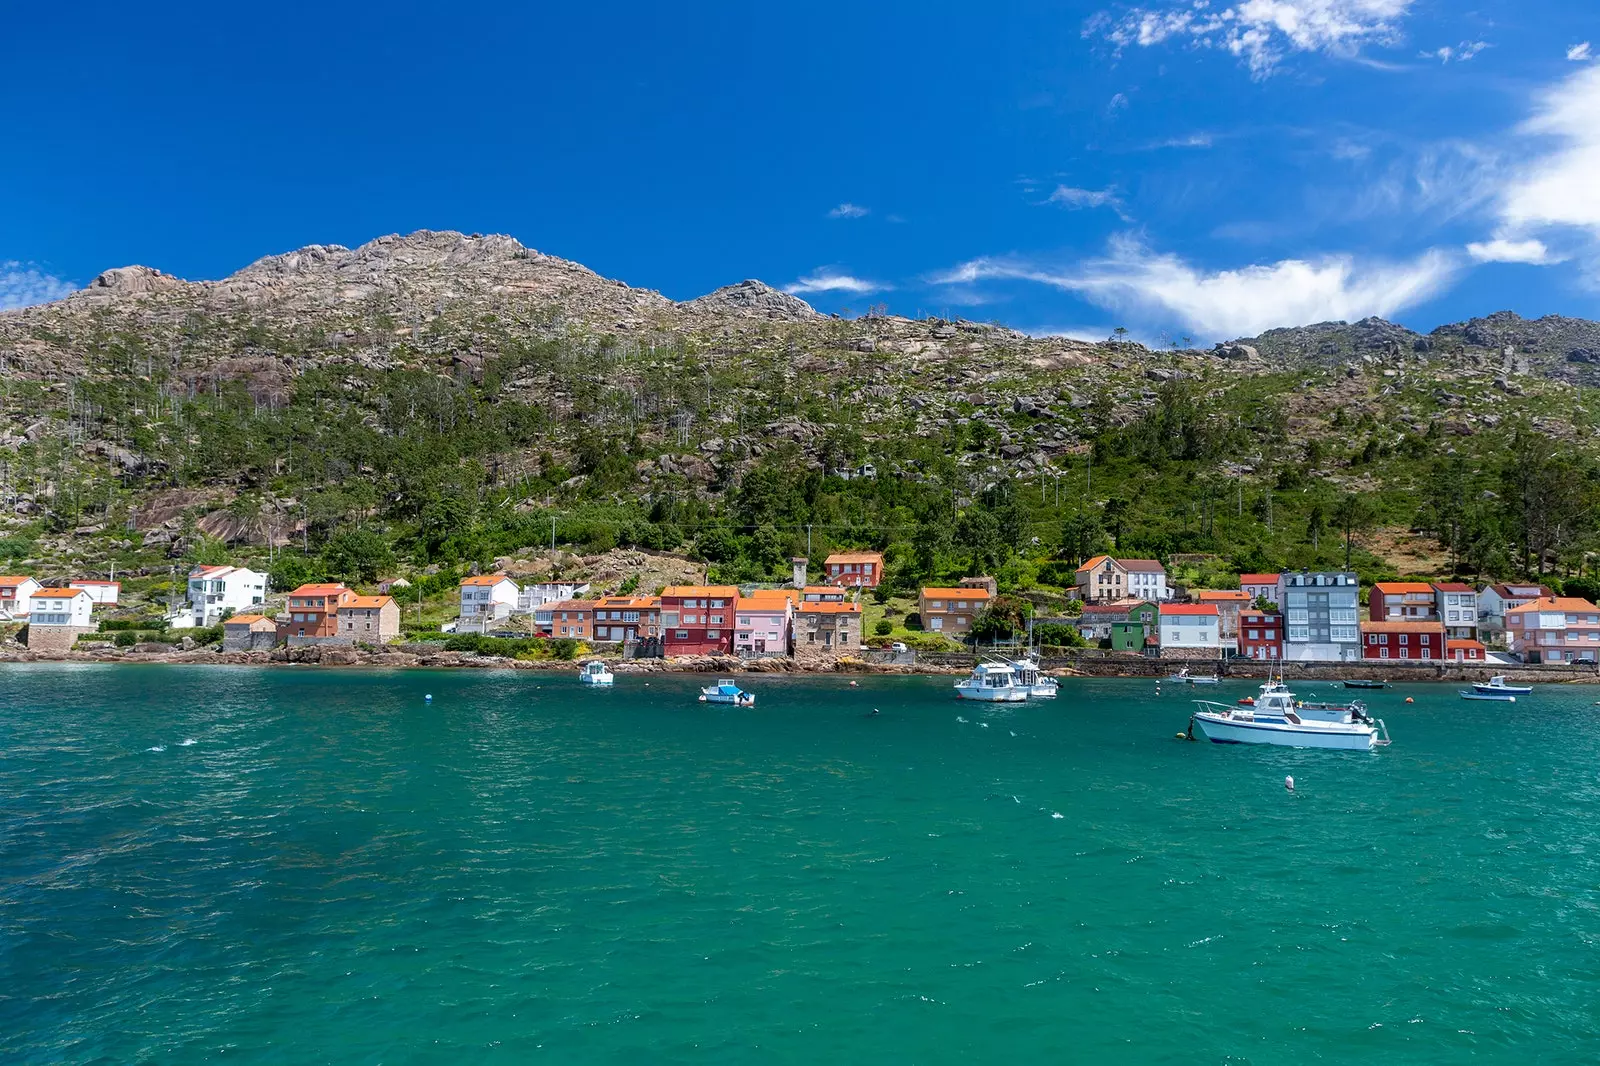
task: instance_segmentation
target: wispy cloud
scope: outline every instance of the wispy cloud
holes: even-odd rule
[[[1047,199],[1048,203],[1075,210],[1105,207],[1120,208],[1120,202],[1112,188],[1094,190],[1063,185],[1058,185]]]
[[[36,265],[12,260],[0,260],[0,312],[62,299],[78,288],[73,284],[39,269]]]
[[[1469,42],[1464,41],[1456,46],[1442,46],[1436,49],[1419,53],[1419,58],[1439,60],[1443,64],[1469,61],[1491,46],[1482,40]]]
[[[1491,262],[1536,265],[1546,265],[1564,261],[1565,257],[1553,254],[1542,241],[1532,238],[1517,240],[1502,238],[1496,238],[1489,241],[1469,243],[1466,247],[1469,255],[1477,262]]]
[[[982,258],[959,265],[934,280],[964,285],[990,279],[1034,282],[1070,292],[1111,311],[1168,317],[1201,335],[1219,339],[1254,334],[1275,326],[1390,315],[1420,303],[1445,288],[1460,267],[1456,257],[1434,249],[1409,262],[1359,261],[1349,255],[1332,255],[1313,260],[1294,259],[1227,270],[1205,271],[1173,255],[1154,252],[1132,237],[1114,238],[1106,256],[1063,269],[1019,259]]]
[[[1588,62],[1592,57],[1590,42],[1585,41],[1567,48],[1566,57],[1568,61],[1577,62]]]
[[[870,214],[870,209],[853,203],[846,202],[838,205],[828,212],[828,217],[835,219],[854,219],[864,217]]]
[[[1153,142],[1149,147],[1153,149],[1187,149],[1210,148],[1214,143],[1214,138],[1212,134],[1203,132]]]
[[[1400,38],[1399,22],[1408,14],[1413,0],[1245,0],[1226,6],[1213,7],[1207,0],[1168,0],[1159,6],[1135,8],[1119,21],[1103,15],[1089,21],[1085,36],[1103,35],[1118,47],[1151,47],[1172,40],[1185,41],[1196,47],[1221,49],[1242,60],[1256,78],[1268,77],[1286,54],[1293,52],[1317,52],[1352,57],[1366,44],[1395,44]]]
[[[893,286],[889,284],[858,278],[833,268],[820,268],[810,274],[784,286],[784,291],[792,295],[837,292],[859,295],[892,290]]]

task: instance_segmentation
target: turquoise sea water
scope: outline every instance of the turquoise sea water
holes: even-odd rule
[[[1059,701],[1000,710],[953,701],[947,679],[752,679],[753,712],[696,705],[697,678],[621,678],[614,692],[581,690],[574,678],[503,672],[396,673],[208,668],[29,666],[0,670],[0,1056],[5,1062],[606,1062],[1593,1063],[1600,1054],[1600,688],[1542,689],[1513,707],[1458,701],[1452,688],[1418,686],[1368,695],[1396,742],[1382,753],[1291,752],[1177,742],[1191,694],[1133,681],[1066,681]]]

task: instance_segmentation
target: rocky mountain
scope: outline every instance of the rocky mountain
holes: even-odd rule
[[[1210,530],[1215,484],[1233,484],[1235,519],[1247,521],[1244,490],[1283,494],[1267,521],[1320,529],[1333,492],[1379,493],[1400,502],[1416,489],[1418,456],[1489,454],[1514,423],[1583,450],[1595,448],[1597,424],[1568,386],[1600,373],[1600,324],[1551,316],[1531,323],[1506,312],[1420,334],[1379,319],[1280,329],[1206,350],[1153,351],[1132,342],[1035,338],[994,324],[878,315],[842,320],[754,279],[679,303],[499,236],[423,231],[348,248],[321,244],[262,258],[220,281],[187,281],[145,266],[115,268],[60,302],[0,314],[0,539],[48,536],[56,558],[93,554],[95,539],[178,554],[203,533],[230,543],[315,546],[338,530],[372,525],[411,554],[462,558],[518,515],[547,510],[649,538],[618,542],[669,550],[706,522],[725,518],[751,472],[773,467],[788,485],[812,477],[881,481],[882,502],[819,501],[816,488],[789,521],[871,522],[900,529],[915,510],[965,504],[1008,478],[1033,484],[1036,504],[1065,505],[1058,483],[1094,460],[1083,486],[1161,515],[1137,520],[1151,552],[1198,537],[1197,493]],[[775,559],[793,548],[765,540]]]
[[[1525,371],[1554,379],[1586,384],[1600,383],[1600,323],[1554,315],[1528,320],[1508,310],[1464,322],[1443,325],[1424,335],[1374,316],[1354,323],[1328,322],[1301,327],[1272,329],[1258,337],[1233,342],[1251,347],[1268,359],[1289,361],[1342,362],[1402,357],[1408,354],[1430,354],[1457,363]]]

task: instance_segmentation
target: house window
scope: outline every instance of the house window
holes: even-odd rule
[[[1380,658],[1385,659],[1389,658],[1389,650],[1386,648],[1380,648]]]
[[[675,638],[679,640],[687,640],[689,635],[687,631],[682,630],[678,630],[675,635]]]

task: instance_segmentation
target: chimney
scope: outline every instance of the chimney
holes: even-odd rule
[[[808,559],[804,557],[795,557],[791,560],[793,568],[793,586],[797,589],[804,589],[807,584],[807,575]]]

